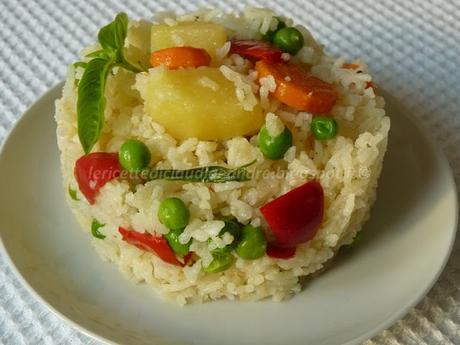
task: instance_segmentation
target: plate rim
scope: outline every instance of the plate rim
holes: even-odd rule
[[[459,200],[457,187],[453,171],[449,161],[444,151],[436,140],[429,135],[428,131],[422,123],[417,120],[415,116],[409,113],[403,114],[422,135],[439,158],[439,163],[447,170],[448,178],[448,182],[455,192],[454,203],[455,214],[454,219],[449,246],[444,255],[443,261],[438,270],[422,293],[410,300],[399,310],[389,316],[385,321],[356,338],[350,340],[342,345],[356,345],[371,338],[380,332],[390,327],[401,319],[427,295],[438,281],[444,271],[452,253],[456,240],[459,217]],[[122,345],[122,344],[106,338],[88,329],[74,321],[55,308],[48,302],[34,289],[20,272],[6,247],[0,232],[0,254],[2,254],[8,267],[24,289],[43,306],[50,312],[75,330],[89,337],[102,343],[113,345]],[[21,115],[6,134],[0,148],[0,157],[2,157],[11,138],[29,115],[39,104],[56,101],[53,95],[63,88],[65,81],[60,81],[48,89],[35,99],[35,100]],[[389,94],[382,91],[384,96]]]
[[[380,332],[389,328],[409,313],[410,310],[421,302],[428,294],[439,280],[445,269],[450,258],[456,241],[459,223],[459,214],[460,208],[458,191],[453,170],[449,160],[438,142],[431,136],[429,134],[428,130],[423,123],[410,113],[405,112],[404,115],[419,132],[421,133],[435,153],[439,158],[440,163],[445,167],[448,172],[449,182],[451,189],[455,191],[454,206],[455,211],[454,220],[454,227],[452,231],[448,250],[446,252],[442,263],[439,268],[437,273],[433,277],[431,281],[421,294],[409,302],[399,311],[392,314],[385,322],[357,338],[344,343],[343,345],[356,345],[375,336]],[[379,90],[385,100],[394,99],[384,90]]]
[[[106,344],[115,345],[123,345],[112,341],[87,329],[71,319],[56,309],[48,302],[34,289],[20,272],[14,263],[4,243],[2,236],[2,232],[0,230],[0,253],[3,257],[8,267],[24,289],[43,306],[50,312],[66,323],[74,329],[89,337]],[[40,95],[35,100],[20,116],[7,133],[0,147],[0,157],[3,157],[7,145],[13,135],[24,122],[28,115],[37,106],[42,103],[46,103],[48,98],[53,98],[52,102],[57,101],[53,96],[58,90],[63,88],[65,81],[60,81],[49,88]]]

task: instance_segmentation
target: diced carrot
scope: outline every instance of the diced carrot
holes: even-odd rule
[[[150,61],[152,67],[163,65],[170,69],[177,69],[181,67],[190,67],[209,66],[211,62],[211,57],[206,50],[200,48],[188,47],[172,47],[155,51],[151,54]]]
[[[255,67],[258,73],[259,79],[272,75],[277,86],[274,95],[279,101],[297,110],[315,113],[328,113],[334,105],[337,99],[337,94],[332,85],[312,75],[299,66],[294,64],[276,63],[272,63],[262,60],[256,63]]]

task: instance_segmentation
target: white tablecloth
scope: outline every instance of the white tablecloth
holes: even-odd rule
[[[43,92],[64,78],[67,65],[75,60],[80,48],[94,40],[99,27],[113,18],[116,12],[125,11],[133,18],[150,16],[154,11],[171,9],[187,11],[201,7],[218,7],[228,10],[236,8],[241,9],[246,4],[271,7],[283,14],[289,15],[310,28],[315,36],[325,43],[331,53],[349,58],[362,57],[367,61],[378,85],[402,101],[423,123],[444,149],[458,180],[460,173],[460,0],[405,1],[401,0],[359,1],[292,1],[182,0],[176,1],[152,0],[0,0],[0,143],[21,114]],[[451,258],[441,278],[425,299],[404,318],[365,344],[403,344],[407,345],[438,344],[460,344],[460,241],[457,241]],[[4,258],[0,256],[0,344],[99,344],[74,330],[42,306],[23,288],[7,266]]]

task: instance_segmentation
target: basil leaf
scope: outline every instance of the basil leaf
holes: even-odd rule
[[[148,70],[144,68],[139,66],[133,65],[133,64],[129,62],[123,57],[123,60],[118,62],[116,65],[121,67],[134,73],[137,73],[142,72]]]
[[[103,49],[88,54],[87,57],[93,58],[86,65],[83,75],[80,81],[76,81],[78,85],[77,115],[78,127],[78,133],[81,144],[86,154],[89,153],[99,139],[104,121],[105,99],[105,87],[108,75],[114,66],[119,66],[136,73],[145,70],[130,63],[125,59],[123,50],[128,30],[128,18],[126,13],[119,13],[113,21],[99,30],[98,39]]]
[[[107,59],[113,56],[114,54],[112,50],[105,50],[104,49],[100,50],[94,51],[86,55],[85,56],[85,57],[94,58],[96,57],[105,58]]]
[[[98,36],[98,40],[104,50],[91,53],[95,56],[100,56],[105,53],[111,52],[116,55],[116,64],[126,69],[135,73],[141,72],[147,70],[139,66],[136,66],[127,61],[124,55],[124,46],[128,30],[128,16],[122,12],[115,17],[114,21],[100,29]]]
[[[74,68],[79,68],[77,67],[86,68],[87,64],[87,62],[80,61],[76,61],[78,62],[73,63]]]
[[[199,182],[204,183],[223,183],[233,181],[246,181],[250,180],[250,173],[243,167],[232,169],[219,166],[208,166],[206,167],[182,170],[168,169],[155,169],[144,171],[140,174],[142,178],[150,181],[162,179],[162,180],[179,181]]]
[[[101,224],[100,222],[95,219],[93,219],[91,226],[91,232],[94,237],[100,239],[104,239],[107,237],[103,234],[98,230],[106,224]]]
[[[79,201],[79,199],[77,195],[77,191],[75,190],[69,185],[68,188],[68,193],[71,199],[75,201]]]
[[[114,21],[105,26],[101,28],[98,34],[98,39],[103,49],[107,50],[120,51],[124,46],[125,40],[127,36],[128,24],[128,18],[127,14],[122,12],[115,17]]]
[[[105,99],[104,94],[107,77],[114,63],[114,59],[95,58],[89,61],[81,79],[79,82],[78,90],[77,111],[78,133],[81,144],[86,154],[88,154],[99,139],[104,121]]]

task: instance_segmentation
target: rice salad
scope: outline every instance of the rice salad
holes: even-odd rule
[[[387,145],[390,120],[385,113],[384,104],[363,61],[347,61],[330,57],[306,29],[268,9],[248,8],[237,14],[205,9],[182,16],[169,12],[156,14],[153,21],[128,19],[124,13],[99,31],[97,43],[82,50],[81,60],[70,66],[62,96],[56,103],[57,136],[64,184],[70,207],[102,259],[115,263],[126,278],[135,283],[147,283],[162,295],[182,305],[221,299],[259,300],[269,297],[278,302],[302,291],[302,278],[321,270],[342,246],[352,244],[370,214]]]

